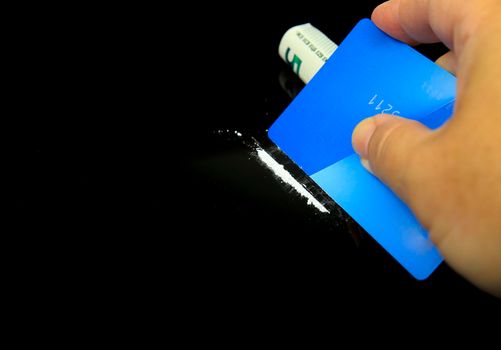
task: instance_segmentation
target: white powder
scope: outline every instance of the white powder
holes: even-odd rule
[[[306,198],[308,205],[312,205],[316,208],[323,213],[329,213],[329,211],[302,186],[288,171],[264,150],[258,147],[256,150],[259,158],[273,173],[285,183],[292,187],[296,191],[302,196]]]
[[[259,144],[253,137],[250,145],[248,140],[243,140],[243,134],[237,130],[223,129],[214,130],[214,133],[231,136],[232,134],[242,139],[245,145],[249,146],[253,149],[255,149],[259,158],[280,180],[288,185],[303,197],[307,199],[308,205],[312,205],[322,213],[329,213],[329,211],[303,186],[286,170],[283,165],[279,164],[272,156],[259,146]],[[267,128],[265,132],[269,132]]]
[[[221,135],[222,134],[226,134],[230,135],[233,134],[239,137],[242,137],[243,135],[242,133],[236,130],[232,130],[228,129],[225,130],[221,129],[217,129],[219,130],[214,130],[213,132]]]

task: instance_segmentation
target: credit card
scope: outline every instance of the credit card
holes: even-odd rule
[[[438,127],[449,118],[453,111],[456,83],[455,77],[409,46],[390,37],[377,28],[370,20],[364,19],[359,22],[324,65],[269,129],[269,138],[282,150],[406,269],[417,279],[426,279],[442,261],[442,257],[429,239],[426,231],[419,223],[407,206],[380,181],[363,168],[351,145],[351,137],[354,127],[364,118],[380,113],[399,115],[420,121],[432,128]]]

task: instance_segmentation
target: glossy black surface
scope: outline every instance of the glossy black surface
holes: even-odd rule
[[[377,1],[358,1],[356,5],[334,13],[289,7],[277,12],[250,4],[220,12],[209,3],[196,11],[204,16],[193,17],[192,11],[177,13],[184,26],[175,26],[152,9],[119,17],[114,11],[77,18],[69,16],[64,23],[46,21],[22,36],[29,42],[27,55],[19,55],[26,63],[14,90],[16,110],[7,149],[9,187],[13,192],[8,216],[14,222],[12,252],[19,292],[32,308],[48,306],[42,300],[68,300],[73,308],[90,309],[105,304],[120,316],[128,312],[124,305],[139,309],[144,305],[174,304],[205,322],[215,315],[279,317],[316,310],[329,314],[338,308],[360,305],[389,307],[450,305],[490,311],[499,301],[476,289],[444,264],[426,281],[417,282],[359,227],[335,207],[330,215],[321,215],[281,182],[257,160],[249,141],[254,138],[266,145],[266,130],[301,88],[277,54],[281,35],[292,25],[310,22],[339,44],[358,20],[369,16]],[[437,46],[420,50],[435,59],[444,49]],[[197,38],[184,29],[189,28],[202,34]],[[46,292],[33,297],[33,288]],[[40,58],[30,65],[33,55]]]

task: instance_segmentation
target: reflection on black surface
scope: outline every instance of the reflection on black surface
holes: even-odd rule
[[[341,211],[333,211],[328,215],[320,213],[302,198],[285,186],[266,168],[261,165],[247,147],[226,141],[230,150],[196,162],[193,169],[197,176],[191,181],[196,195],[196,206],[200,208],[190,226],[201,231],[190,240],[190,254],[192,261],[190,281],[193,285],[194,298],[203,297],[199,305],[211,309],[211,300],[216,300],[223,305],[239,304],[244,310],[265,312],[270,303],[284,312],[291,302],[302,304],[307,301],[316,307],[325,307],[324,303],[351,303],[367,305],[378,305],[382,302],[390,306],[427,305],[453,305],[460,299],[478,307],[492,299],[477,290],[455,274],[443,263],[427,281],[420,282],[415,280],[375,242]],[[250,304],[240,304],[240,299],[249,299]],[[209,228],[215,232],[208,233]],[[201,295],[196,290],[203,291]]]
[[[299,93],[305,85],[299,78],[296,74],[295,75],[289,67],[285,68],[285,66],[280,72],[278,81],[281,87],[287,94],[291,99],[295,98]]]
[[[204,264],[195,266],[198,287],[208,284],[217,290],[231,286],[234,292],[224,298],[245,298],[251,293],[259,293],[255,302],[267,304],[269,296],[280,305],[300,296],[310,298],[314,295],[321,300],[340,297],[349,302],[379,303],[384,300],[392,305],[454,303],[455,298],[466,298],[475,305],[490,301],[491,297],[477,290],[455,274],[443,263],[427,281],[420,282],[415,280],[335,204],[325,199],[320,200],[329,207],[331,214],[322,214],[289,187],[285,185],[267,168],[260,163],[252,143],[243,141],[245,134],[240,138],[232,131],[228,133],[214,133],[211,145],[220,144],[222,151],[192,163],[194,177],[191,182],[200,209],[194,227],[210,227],[216,229],[215,234],[208,235],[202,234],[194,243],[194,256],[203,257]],[[309,190],[317,197],[322,198],[315,187],[304,181]],[[298,178],[303,177],[293,165],[286,168]],[[270,151],[282,164],[286,164],[283,154]],[[260,294],[259,290],[266,290],[268,294]],[[269,145],[264,145],[267,150],[274,149]]]

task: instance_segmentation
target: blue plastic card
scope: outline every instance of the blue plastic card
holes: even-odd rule
[[[438,252],[429,239],[427,233],[404,203],[381,182],[363,168],[351,145],[351,137],[354,127],[364,118],[380,113],[395,114],[418,120],[433,128],[438,127],[452,114],[455,96],[456,78],[407,45],[393,39],[381,31],[368,19],[360,21],[322,68],[270,128],[269,137],[295,162],[337,203],[417,279],[423,279],[429,276],[442,260]]]

